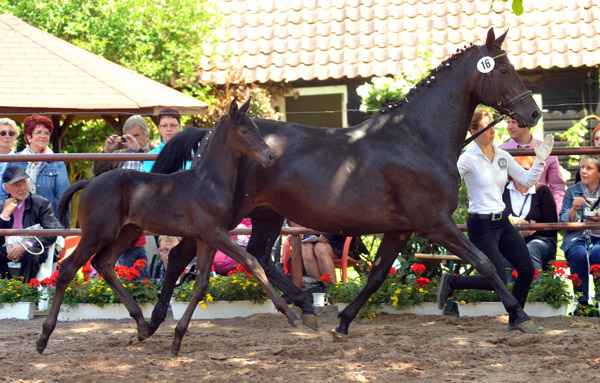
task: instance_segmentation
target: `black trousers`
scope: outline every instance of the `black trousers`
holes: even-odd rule
[[[508,282],[502,257],[504,256],[514,267],[518,274],[511,292],[523,308],[525,303],[535,271],[527,246],[523,238],[506,217],[496,221],[492,221],[488,219],[473,218],[469,217],[467,221],[467,226],[469,238],[476,246],[480,250],[490,259],[504,283]],[[482,275],[473,275],[471,276],[453,276],[449,282],[452,289],[470,289],[493,290],[488,280]],[[509,322],[514,324],[514,318],[509,318]]]
[[[25,251],[20,262],[21,266],[19,272],[19,276],[23,278],[26,283],[36,276],[40,268],[40,266],[46,259],[46,251],[39,255],[33,255]],[[3,247],[0,251],[0,278],[6,278],[11,279],[12,275],[8,266],[9,259],[8,261],[6,249]]]

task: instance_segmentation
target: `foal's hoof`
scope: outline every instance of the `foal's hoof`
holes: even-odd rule
[[[527,321],[515,324],[516,328],[520,331],[527,334],[535,334],[539,333],[539,327],[534,324],[532,320],[527,320]]]
[[[333,329],[331,332],[333,339],[334,342],[347,342],[348,340],[348,335],[346,334],[340,333],[336,330],[338,329]]]
[[[317,316],[312,314],[301,314],[302,323],[311,329],[315,331],[319,331],[318,330]]]
[[[172,347],[171,348],[170,352],[171,356],[172,357],[178,357],[179,350]]]
[[[138,332],[137,337],[139,341],[143,341],[149,337],[150,336],[148,331],[147,329],[145,330],[138,330]]]
[[[40,355],[45,351],[46,345],[42,345],[39,341],[37,342],[36,343],[36,350]]]

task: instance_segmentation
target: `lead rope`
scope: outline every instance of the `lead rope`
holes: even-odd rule
[[[500,116],[494,120],[483,129],[478,132],[467,139],[463,145],[463,149],[466,146],[490,128],[494,126],[505,118],[505,117],[506,116],[502,115]]]

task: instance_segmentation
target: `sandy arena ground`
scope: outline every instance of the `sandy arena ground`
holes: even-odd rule
[[[318,308],[320,331],[314,332],[307,328],[291,328],[282,314],[263,314],[244,319],[193,321],[182,345],[180,356],[172,359],[168,354],[176,321],[168,319],[154,336],[143,342],[137,342],[134,320],[108,320],[59,323],[44,354],[39,356],[34,348],[45,316],[39,314],[32,320],[0,320],[0,359],[2,382],[128,382],[434,382],[592,382],[600,379],[600,320],[596,318],[553,317],[536,319],[536,323],[545,327],[540,335],[526,335],[507,331],[507,316],[469,318],[380,314],[373,320],[356,320],[350,327],[349,343],[333,343],[329,331],[337,325],[337,307]]]

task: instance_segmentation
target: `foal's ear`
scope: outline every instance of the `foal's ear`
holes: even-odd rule
[[[229,117],[232,117],[236,115],[238,111],[238,106],[236,100],[234,99],[230,105],[229,112]]]
[[[251,97],[240,107],[239,112],[246,114],[249,108],[250,103],[251,99]]]
[[[486,46],[488,54],[492,51],[494,45],[495,39],[495,35],[493,27],[491,27],[488,32],[486,40]]]
[[[506,31],[506,32],[499,37],[498,38],[495,43],[496,46],[501,49],[503,42],[504,41],[506,36],[508,32],[508,28]]]

